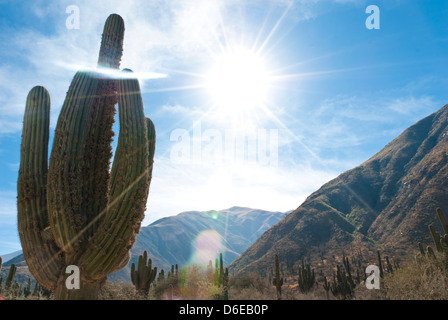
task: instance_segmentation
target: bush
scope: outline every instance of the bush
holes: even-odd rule
[[[388,298],[394,300],[448,300],[448,271],[447,267],[428,260],[423,260],[418,263],[416,262],[405,268],[399,269],[391,275],[384,281]]]

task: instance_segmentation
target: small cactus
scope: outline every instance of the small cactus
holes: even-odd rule
[[[353,293],[354,285],[353,287],[353,282],[350,281],[345,271],[346,271],[342,266],[338,265],[337,268],[337,272],[335,276],[334,274],[333,281],[330,285],[332,293],[335,297],[338,297],[345,300],[345,299],[349,299],[352,297]]]
[[[383,269],[381,255],[379,250],[377,251],[378,261],[378,265],[380,272],[380,278],[384,278],[384,274]]]
[[[229,280],[229,271],[226,267],[223,276],[223,300],[228,300],[229,298],[228,292]]]
[[[275,275],[273,279],[273,284],[276,288],[277,295],[277,299],[280,300],[282,299],[282,294],[281,289],[283,285],[283,281],[284,282],[282,277],[280,277],[279,260],[278,255],[275,255]]]
[[[301,267],[299,267],[298,280],[298,284],[299,290],[303,293],[308,293],[313,287],[315,283],[315,279],[314,268],[313,271],[308,263],[305,267],[304,260],[302,259],[301,263]]]
[[[8,275],[6,280],[5,287],[7,289],[11,288],[13,284],[17,268],[15,264],[12,264],[10,267]]]
[[[331,288],[331,286],[326,277],[324,275],[323,279],[324,277],[324,282],[323,287],[326,293],[326,299],[329,300],[329,292]]]
[[[430,232],[434,242],[437,251],[441,256],[444,262],[448,264],[448,225],[445,217],[441,209],[437,207],[436,211],[439,221],[442,226],[444,232],[443,236],[437,232],[432,224],[428,226]],[[426,250],[424,249],[422,244],[419,241],[418,245],[419,251],[415,258],[418,263],[425,259],[429,259],[433,261],[438,261],[437,255],[431,247],[427,246]]]
[[[135,287],[137,291],[145,295],[148,295],[151,285],[154,281],[156,277],[157,273],[157,267],[152,268],[152,260],[147,258],[147,251],[144,251],[143,255],[140,255],[138,261],[138,268],[136,269],[135,263],[132,263],[131,268],[131,280]]]

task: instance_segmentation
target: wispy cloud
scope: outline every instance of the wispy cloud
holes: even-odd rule
[[[298,207],[310,193],[314,191],[324,183],[337,175],[337,172],[320,171],[308,166],[298,165],[293,168],[248,165],[243,163],[230,165],[225,163],[219,164],[203,164],[186,163],[180,164],[174,163],[166,156],[165,158],[156,158],[148,203],[147,213],[143,224],[145,225],[157,219],[167,215],[173,215],[183,211],[192,210],[208,210],[213,209],[218,210],[236,206],[244,206],[276,211],[287,211]]]
[[[16,59],[9,59],[8,64],[0,64],[0,83],[2,88],[0,92],[0,116],[5,125],[0,126],[0,133],[19,131],[27,93],[36,84],[46,86],[52,97],[52,119],[51,124],[54,129],[58,114],[75,69],[85,66],[91,67],[96,64],[103,24],[109,14],[118,13],[125,19],[126,31],[122,66],[141,72],[162,72],[192,65],[221,52],[227,43],[236,39],[243,42],[242,35],[248,33],[254,40],[258,33],[263,39],[277,21],[277,15],[294,3],[294,7],[286,17],[292,21],[309,18],[309,14],[318,2],[301,1],[300,5],[290,1],[271,0],[267,1],[208,0],[188,1],[183,0],[127,1],[112,0],[110,1],[64,0],[48,6],[45,1],[31,1],[14,5],[25,8],[30,20],[41,23],[45,20],[47,31],[37,30],[25,26],[17,29],[10,29],[1,36],[2,42],[9,45],[3,47],[3,54]],[[253,28],[246,23],[244,16],[248,7],[266,10],[268,14],[263,25]],[[70,5],[77,5],[80,9],[80,30],[67,30],[65,20],[68,16],[64,10]],[[153,83],[142,82],[142,90],[153,86]],[[62,69],[61,64],[73,67]]]

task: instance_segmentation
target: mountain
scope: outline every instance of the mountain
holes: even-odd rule
[[[223,255],[224,265],[228,265],[250,246],[264,232],[284,217],[287,213],[275,212],[239,207],[233,207],[229,209],[217,211],[213,210],[204,212],[196,211],[184,212],[174,216],[162,218],[147,226],[141,228],[131,252],[131,261],[127,267],[109,276],[109,280],[129,280],[130,263],[138,261],[138,255],[142,254],[144,250],[148,251],[148,256],[152,259],[153,265],[166,270],[176,263],[183,267],[189,263],[208,264],[209,260],[215,260],[221,251]]]
[[[8,254],[0,255],[2,258],[3,264],[7,263],[10,260],[16,257],[21,255],[22,254],[22,250],[19,250]]]
[[[7,262],[3,263],[4,268],[5,267],[8,267],[14,264],[18,267],[21,266],[27,266],[27,265],[24,259],[23,253],[18,254],[20,255],[14,257],[14,258],[8,260]]]
[[[435,211],[438,206],[448,212],[448,104],[444,107],[408,128],[379,152],[361,165],[343,173],[314,192],[296,209],[268,230],[228,267],[242,274],[256,270],[264,274],[272,268],[275,254],[279,254],[279,259],[288,265],[294,264],[301,258],[308,258],[323,264],[327,263],[327,258],[337,255],[350,254],[356,249],[372,252],[382,250],[392,256],[403,257],[414,253],[418,242],[431,243],[428,226],[431,222],[439,230]]]
[[[222,251],[223,255],[224,265],[228,265],[253,243],[261,234],[283,218],[288,213],[261,210],[241,207],[231,207],[233,208],[218,211],[212,210],[203,212],[199,211],[193,211],[183,212],[175,216],[166,217],[158,220],[146,227],[142,227],[131,250],[131,259],[128,266],[119,271],[109,275],[108,279],[112,281],[130,281],[130,267],[132,262],[137,262],[139,256],[146,250],[154,265],[160,269],[164,268],[166,272],[174,264],[184,266],[190,263],[207,264],[210,259],[214,260]],[[14,263],[18,266],[27,266],[21,251],[17,255],[2,265],[6,267]]]

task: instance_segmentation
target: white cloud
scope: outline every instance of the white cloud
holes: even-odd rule
[[[410,96],[412,97],[397,98],[387,102],[386,105],[392,110],[400,114],[400,116],[405,115],[409,117],[415,116],[416,114],[420,115],[422,113],[427,113],[431,110],[437,105],[433,97],[425,96],[420,97],[416,97]]]
[[[273,167],[257,165],[251,165],[246,163],[230,164],[223,163],[219,164],[200,164],[190,163],[178,164],[174,163],[168,158],[157,158],[154,165],[154,169],[147,206],[147,212],[143,225],[146,225],[164,216],[171,215],[190,210],[218,210],[236,206],[243,206],[275,211],[288,211],[297,207],[314,191],[327,181],[335,177],[338,173],[315,170],[311,166],[299,165],[292,167]]]

